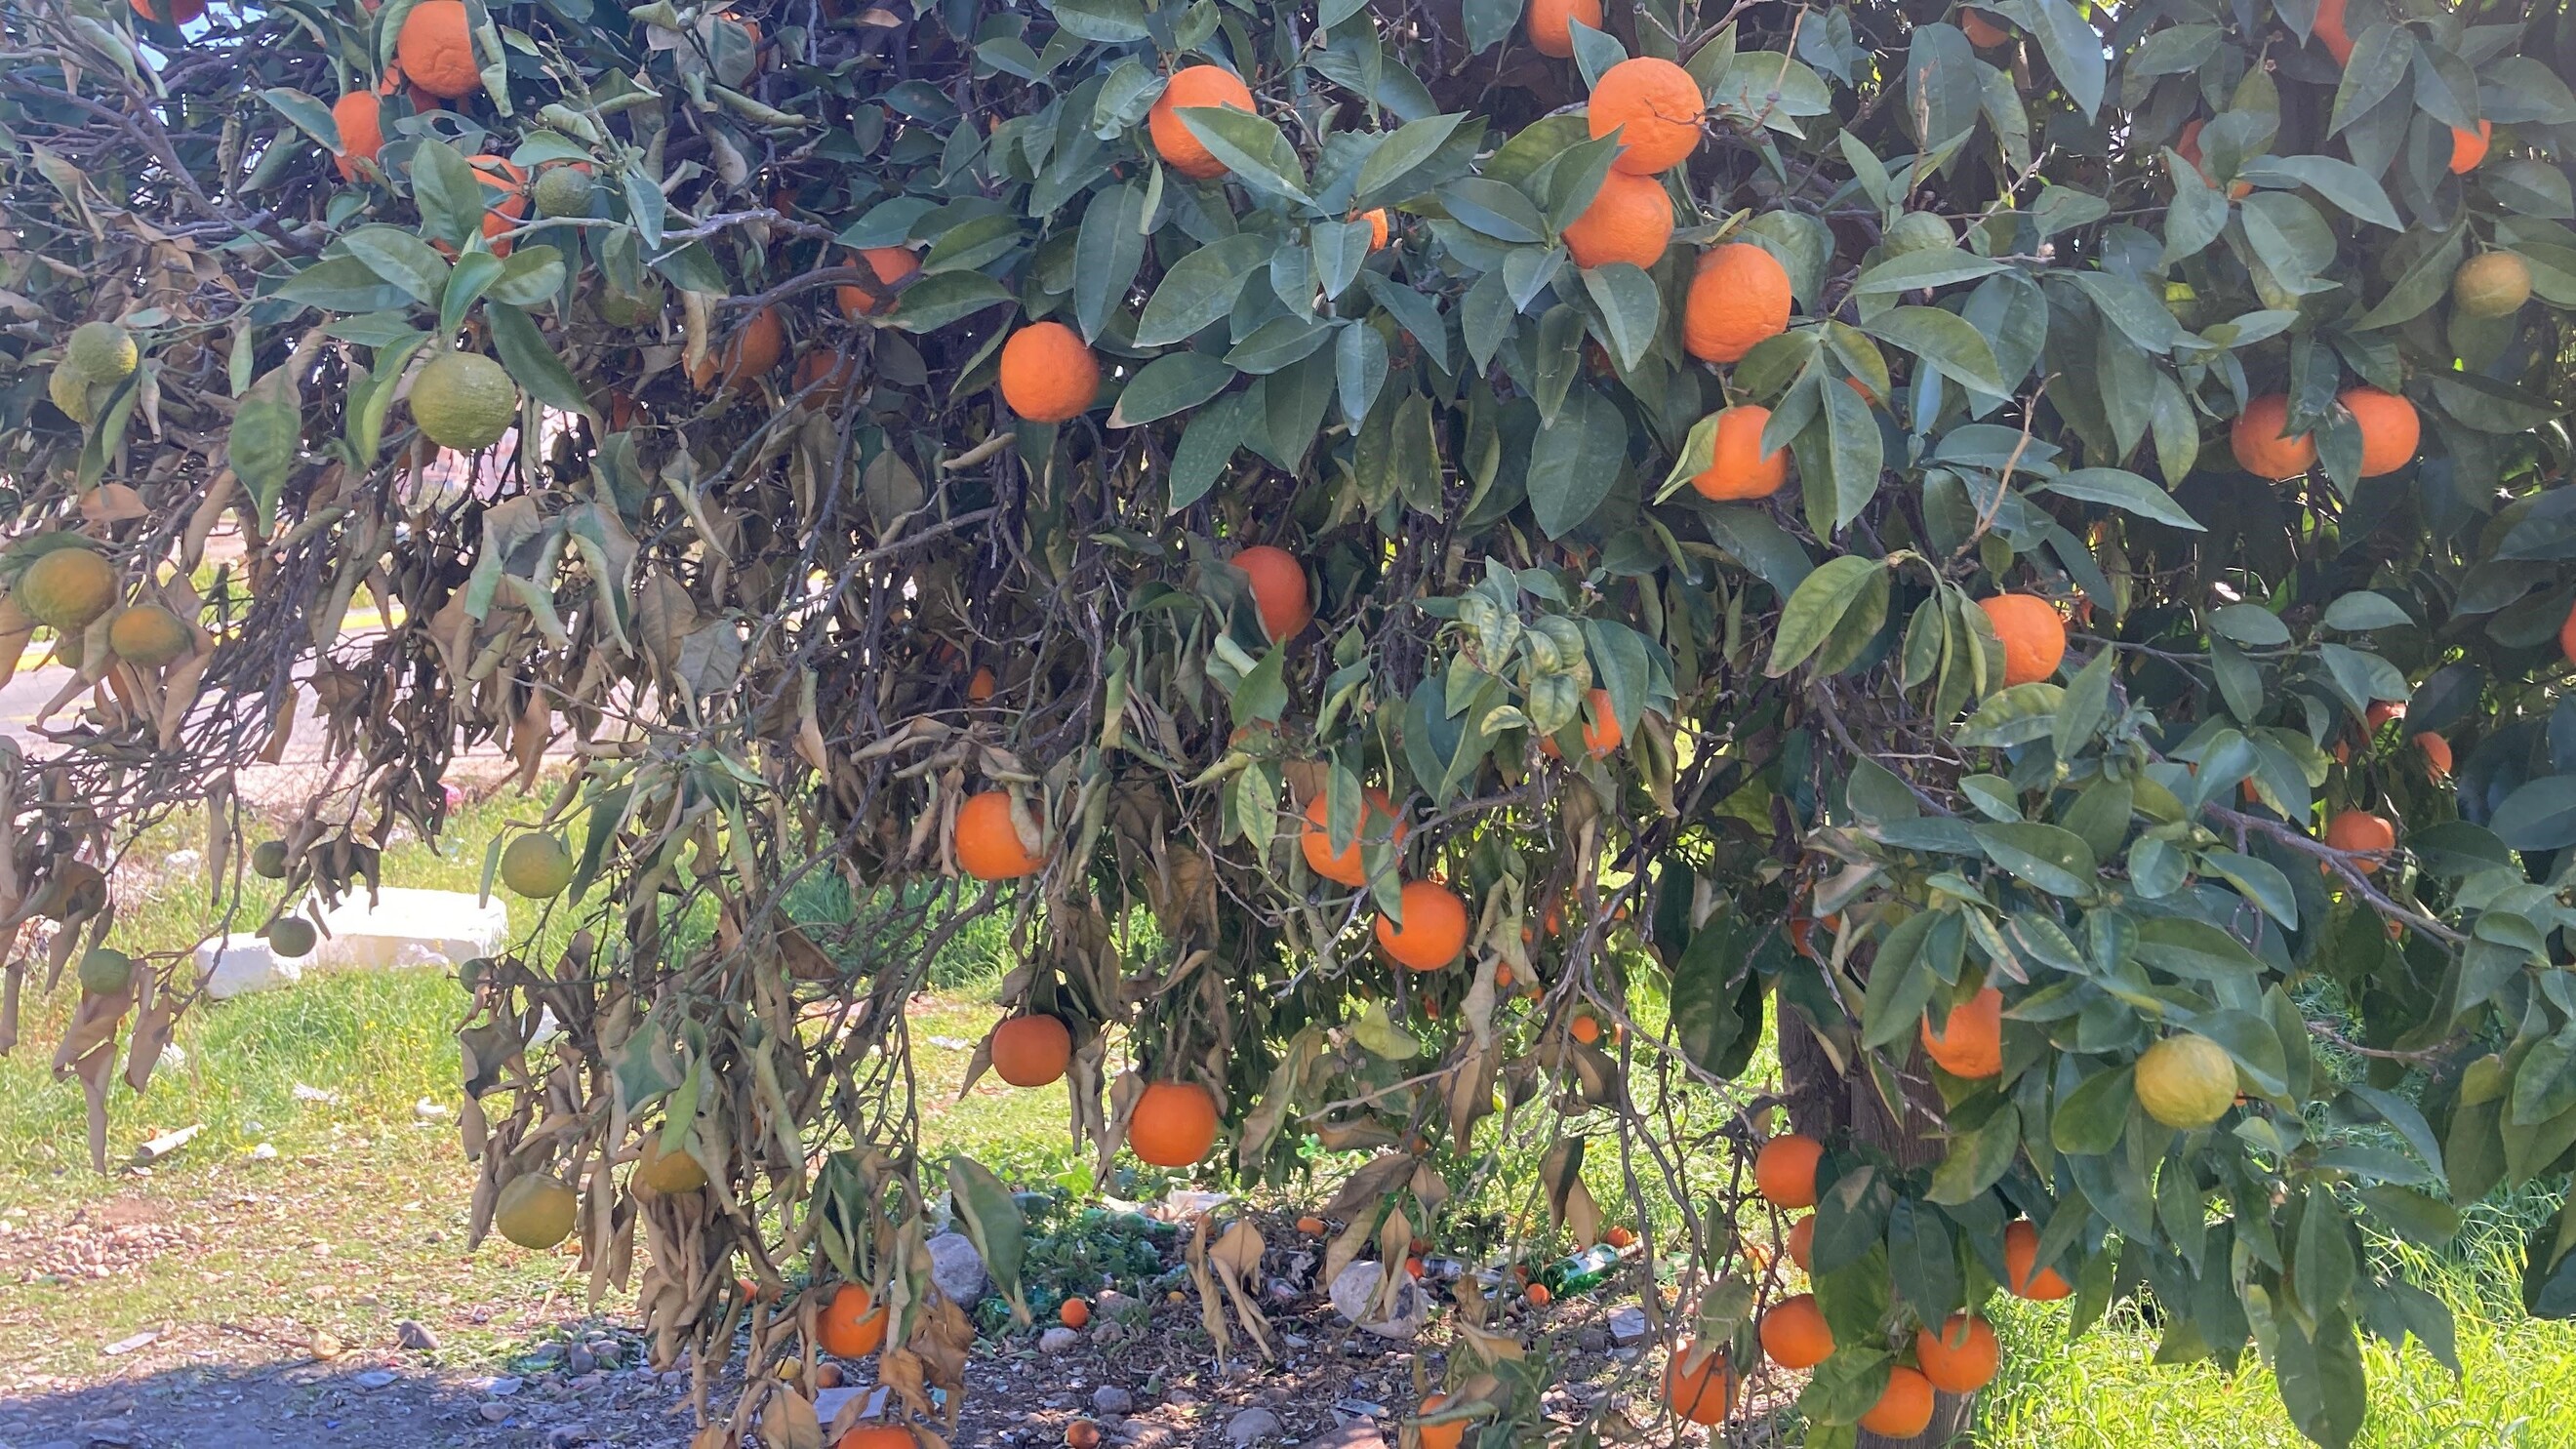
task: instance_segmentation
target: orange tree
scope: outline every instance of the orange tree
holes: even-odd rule
[[[100,1101],[120,1063],[138,1086],[199,983],[174,959],[120,966],[107,868],[144,825],[202,806],[222,899],[287,955],[312,943],[295,899],[364,882],[391,830],[440,828],[443,770],[469,746],[571,768],[492,864],[560,929],[471,970],[463,1043],[478,1221],[540,1246],[577,1232],[594,1284],[635,1290],[660,1353],[874,1348],[925,1444],[962,1383],[966,1319],[930,1293],[904,1004],[933,954],[978,916],[1005,914],[1019,953],[991,1060],[1014,1083],[1068,1082],[1076,1128],[1101,1154],[1283,1180],[1308,1141],[1363,1152],[1328,1263],[1402,1261],[1513,1118],[1556,1123],[1538,1185],[1573,1237],[1603,1230],[1583,1165],[1611,1153],[1668,1276],[1666,1411],[1722,1425],[1764,1350],[1800,1365],[1811,1444],[1947,1435],[1993,1364],[1988,1295],[2070,1296],[2079,1330],[2123,1297],[2155,1302],[2169,1359],[2266,1360],[2300,1429],[2340,1445],[2363,1419],[2362,1334],[2453,1356],[2447,1311],[2367,1247],[2383,1232],[2438,1246],[2490,1188],[2565,1174],[2576,1135],[2576,1011],[2560,888],[2576,837],[2576,510],[2566,474],[2576,29],[2556,6],[2073,4],[1456,4],[648,5],[12,0],[0,6],[8,660],[41,639],[73,677],[43,748],[9,754],[0,891],[50,982],[79,957],[82,1000],[57,1059]],[[1536,1435],[1541,1362],[1471,1295],[1427,1441]],[[1813,1295],[1788,1302],[1735,1251],[1757,1192],[1788,1208]],[[247,773],[298,750],[325,778],[281,840],[242,828]],[[1008,1287],[1021,1227],[990,1173],[956,1159],[943,1185]],[[2576,1314],[2575,1217],[2529,1244],[2529,1309]],[[1192,1249],[1212,1331],[1255,1243],[1241,1227]],[[708,1443],[804,1402],[768,1373]],[[800,922],[790,894],[838,879],[850,919]],[[246,870],[289,882],[288,915],[243,904]],[[1779,1090],[1745,1075],[1768,1023],[1780,1039]]]

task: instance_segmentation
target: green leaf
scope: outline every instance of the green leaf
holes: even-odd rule
[[[932,332],[1014,298],[1011,293],[988,277],[972,271],[955,271],[920,278],[902,292],[889,316],[904,331],[919,333]]]
[[[1150,34],[1143,6],[1136,0],[1047,0],[1047,8],[1065,31],[1081,39],[1111,45],[1125,44],[1147,39]]]
[[[2259,975],[2262,966],[2246,947],[2218,926],[2202,920],[2180,917],[2162,917],[2145,920],[2139,927],[2136,957],[2144,965],[2185,979],[2221,983],[2249,983]]]
[[[2021,1142],[2021,1116],[2016,1106],[2004,1101],[1973,1130],[1950,1133],[1948,1152],[1935,1167],[1926,1198],[1932,1202],[1955,1207],[1969,1203],[1987,1191],[2009,1171]]]
[[[326,151],[337,153],[343,150],[343,142],[332,108],[304,91],[289,87],[270,87],[261,92],[262,98],[273,108],[320,144]]]
[[[2226,879],[2267,914],[2286,927],[2295,929],[2298,923],[2297,901],[2290,882],[2276,866],[2250,855],[2224,849],[2207,851],[2202,858],[2206,867]]]
[[[1404,199],[1405,193],[1386,194],[1436,154],[1466,116],[1461,112],[1426,117],[1406,124],[1378,143],[1361,166],[1356,180],[1352,206],[1364,211],[1387,201]]]
[[[557,299],[564,285],[566,269],[561,252],[552,245],[519,246],[503,261],[500,273],[485,295],[509,305],[532,308],[545,305]]]
[[[1094,341],[1134,280],[1145,253],[1143,188],[1131,181],[1097,191],[1085,208],[1076,243],[1074,277],[1075,321],[1086,341]]]
[[[2406,77],[2414,59],[2415,41],[2409,31],[2383,22],[2370,25],[2356,40],[2337,87],[2327,132],[2330,137],[2340,132],[2393,93]]]
[[[525,392],[540,402],[563,411],[587,417],[594,416],[586,398],[531,318],[519,309],[495,303],[485,306],[484,314],[495,350],[507,371]]]
[[[2342,1208],[2330,1187],[2316,1182],[2305,1194],[2293,1265],[2293,1279],[2302,1305],[2315,1314],[2344,1304],[2357,1279],[2357,1260]]]
[[[1274,243],[1262,236],[1238,232],[1197,249],[1171,267],[1144,308],[1135,339],[1139,346],[1160,346],[1184,340],[1221,319],[1232,309],[1247,277],[1268,262]]]
[[[1854,287],[1854,296],[1892,295],[1982,278],[2008,269],[2007,264],[1972,254],[1954,246],[1927,248],[1884,260],[1861,273]]]
[[[2102,35],[2069,0],[2027,0],[2021,7],[2022,14],[2035,17],[2038,23],[2028,27],[2069,98],[2089,120],[2100,107],[2107,82],[2107,66]]]
[[[415,202],[428,238],[461,247],[469,237],[479,236],[487,204],[487,189],[463,156],[443,140],[431,138],[421,141],[413,153],[410,170]]]
[[[1784,605],[1766,673],[1775,678],[1788,673],[1823,646],[1874,576],[1884,575],[1885,566],[1881,561],[1846,553],[1828,560],[1809,573]]]
[[[2364,590],[2341,595],[2329,605],[2321,618],[2326,627],[2351,632],[2371,631],[2385,628],[2409,626],[2414,622],[2401,605],[2385,594]]]
[[[2178,529],[2206,531],[2169,493],[2141,475],[2118,468],[2084,468],[2057,475],[2031,485],[2031,489],[2115,507]]]
[[[1480,233],[1508,244],[1543,244],[1547,236],[1546,219],[1524,193],[1509,184],[1486,177],[1469,176],[1454,180],[1438,188],[1434,194],[1456,221]]]
[[[1634,368],[1653,344],[1661,323],[1661,295],[1652,278],[1637,266],[1622,262],[1582,270],[1580,275],[1607,328],[1607,338],[1623,369]]]
[[[2088,1076],[2060,1098],[2050,1118],[2051,1141],[2057,1151],[2071,1155],[2104,1154],[2115,1148],[2127,1125],[2134,1096],[2134,1068],[2124,1065]]]
[[[1184,430],[1168,471],[1169,511],[1178,511],[1198,501],[1214,486],[1240,445],[1251,416],[1250,399],[1246,393],[1227,394],[1194,415]]]
[[[1315,222],[1309,232],[1309,247],[1324,297],[1337,300],[1361,273],[1371,245],[1373,230],[1365,220],[1327,221]]]
[[[1959,315],[1937,307],[1901,306],[1879,316],[1866,325],[1865,330],[1920,357],[1926,363],[1970,388],[1989,394],[2004,394],[2015,379],[2004,379],[1987,338]]]
[[[2073,272],[2071,280],[2092,301],[2103,319],[2140,347],[2158,356],[2167,353],[2180,335],[2180,329],[2158,295],[2135,277],[2096,271]]]
[[[951,1198],[961,1228],[981,1256],[987,1271],[1024,1320],[1027,1313],[1020,1286],[1025,1257],[1024,1221],[1016,1199],[995,1174],[961,1153],[950,1156],[947,1172]]]
[[[1364,322],[1348,322],[1339,327],[1335,347],[1335,371],[1337,396],[1347,421],[1356,429],[1364,421],[1387,380],[1390,354],[1378,330]]]
[[[285,365],[263,373],[235,403],[226,454],[237,478],[256,502],[263,528],[274,519],[276,505],[295,465],[301,433],[300,399],[294,378]]]
[[[2488,824],[2498,838],[2509,848],[2526,851],[2553,850],[2576,844],[2576,774],[2558,774],[2531,780],[2515,789],[2496,809]]]
[[[1237,375],[1236,370],[1214,356],[1178,349],[1147,362],[1126,384],[1107,423],[1112,427],[1130,427],[1164,418],[1209,400],[1226,387]]]
[[[1264,117],[1228,107],[1189,107],[1173,112],[1188,130],[1243,183],[1252,188],[1305,204],[1312,204],[1303,167],[1294,148],[1277,126]]]
[[[2079,835],[2057,826],[2033,822],[1980,823],[1971,829],[1988,858],[2015,876],[2050,894],[2071,898],[2089,896],[2097,887],[2098,865],[2091,849]]]
[[[414,300],[406,289],[383,281],[367,263],[352,255],[325,259],[290,276],[269,295],[281,300],[341,313],[366,313],[401,307]]]
[[[2388,292],[2353,325],[2364,330],[2392,327],[2420,315],[2447,295],[2465,247],[2466,229],[2456,228],[2442,236],[2438,244],[2426,248],[2389,288]]]
[[[341,246],[383,280],[402,289],[416,301],[434,305],[446,285],[450,270],[448,261],[413,234],[385,224],[360,227],[341,238]]]
[[[2288,644],[2292,637],[2290,630],[2277,615],[2259,605],[2247,603],[2222,605],[2210,614],[2208,623],[2215,632],[2239,644],[2254,648],[2270,648]]]
[[[1834,530],[1842,529],[1858,518],[1879,489],[1883,464],[1883,436],[1867,403],[1849,387],[1819,383],[1817,388],[1821,417],[1801,431],[1794,452],[1812,515],[1821,484],[1830,503]]]
[[[2400,231],[2404,224],[2379,183],[2359,167],[2338,158],[2320,155],[2269,156],[2250,163],[2239,172],[2239,178],[2260,185],[2309,187],[2354,219]]]
[[[460,257],[439,301],[439,329],[442,334],[453,334],[462,326],[466,313],[502,275],[503,263],[486,251],[473,248]]]
[[[1551,539],[1565,536],[1589,519],[1609,493],[1627,458],[1628,432],[1624,416],[1614,403],[1587,385],[1574,388],[1554,424],[1541,429],[1533,442],[1526,473],[1526,490],[1532,514],[1542,531]]]

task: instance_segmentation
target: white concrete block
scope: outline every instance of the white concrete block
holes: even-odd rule
[[[499,900],[481,901],[471,893],[386,887],[372,904],[362,889],[335,905],[313,908],[323,931],[313,959],[317,965],[334,968],[452,967],[474,957],[501,954],[511,937],[506,906]]]
[[[279,959],[265,939],[253,934],[231,934],[201,943],[195,950],[195,966],[209,996],[215,999],[227,999],[248,993],[293,985],[301,979],[306,958]]]

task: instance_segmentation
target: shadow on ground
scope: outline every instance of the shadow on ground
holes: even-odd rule
[[[350,1362],[324,1364],[305,1359],[262,1367],[235,1362],[178,1367],[48,1392],[16,1392],[0,1399],[0,1449],[397,1449],[464,1449],[612,1445],[620,1449],[682,1449],[695,1423],[684,1409],[685,1394],[648,1371],[602,1372],[580,1379],[472,1375],[400,1363]]]

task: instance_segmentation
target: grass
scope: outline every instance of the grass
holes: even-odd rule
[[[20,1373],[95,1375],[100,1345],[150,1327],[209,1333],[220,1323],[285,1339],[323,1329],[353,1344],[389,1341],[394,1318],[418,1318],[438,1330],[450,1365],[494,1365],[582,1310],[569,1258],[464,1242],[472,1170],[457,1144],[454,1030],[464,999],[444,972],[334,973],[190,1014],[149,1094],[115,1088],[110,1114],[112,1152],[121,1155],[158,1130],[202,1123],[201,1135],[159,1169],[100,1177],[87,1170],[81,1092],[47,1070],[70,993],[31,999],[25,1044],[0,1066],[0,1283],[0,1358]],[[2420,1347],[2368,1346],[2373,1409],[2360,1442],[2370,1449],[2576,1445],[2576,1326],[2527,1320],[2514,1299],[2524,1236],[2556,1200],[2531,1194],[2481,1205],[2449,1254],[2409,1256],[2398,1266],[2453,1305],[2466,1378],[2456,1381]],[[1976,1441],[1987,1449],[2265,1449],[2300,1445],[2258,1360],[2231,1377],[2207,1365],[2155,1366],[2156,1333],[2130,1313],[2066,1343],[2063,1307],[2005,1303],[1997,1310],[2007,1368],[1982,1403]],[[927,1149],[969,1154],[1018,1186],[1091,1193],[1093,1156],[1070,1138],[1062,1095],[1012,1090],[990,1077],[960,1095],[971,1051],[1000,1011],[994,998],[1010,952],[998,919],[965,932],[930,965],[932,989],[909,1012]],[[387,852],[386,884],[475,890],[487,841],[528,802],[468,805],[444,853],[413,841]],[[196,1227],[198,1242],[97,1279],[62,1270],[50,1250],[85,1233],[75,1214],[96,1225],[123,1214]],[[207,908],[202,877],[189,874],[126,906],[116,940],[130,949],[180,950],[194,941]],[[854,909],[839,881],[818,874],[789,903],[800,921],[846,922]],[[1622,1201],[1616,1152],[1595,1152],[1586,1173],[1604,1203]],[[1470,1206],[1508,1220],[1524,1204],[1496,1192]],[[1661,1004],[1642,997],[1632,1004],[1651,1030]],[[1108,1185],[1122,1196],[1153,1191],[1123,1175]],[[513,905],[514,928],[537,924],[524,905]]]

